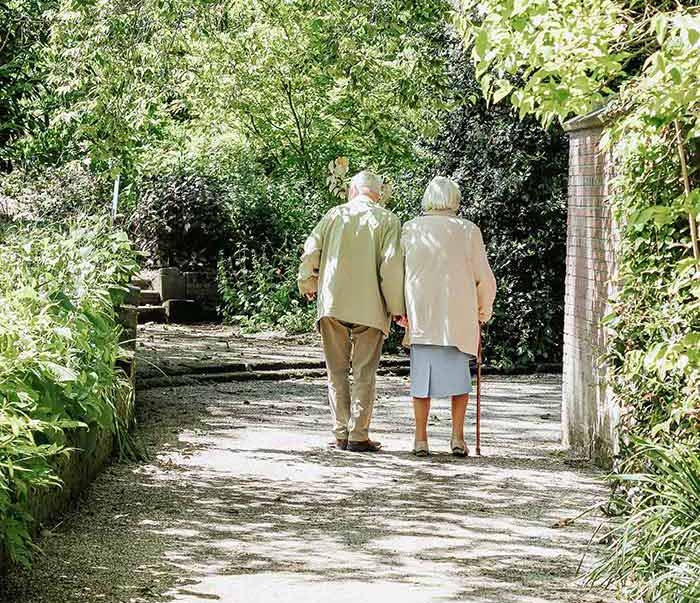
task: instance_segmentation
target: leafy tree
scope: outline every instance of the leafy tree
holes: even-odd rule
[[[444,0],[380,1],[321,0],[269,1],[252,3],[244,1],[222,3],[191,23],[196,30],[189,59],[193,76],[190,108],[204,121],[232,123],[251,144],[269,171],[289,168],[302,171],[310,183],[322,183],[327,162],[342,154],[349,157],[352,165],[370,165],[391,170],[413,158],[413,146],[418,136],[436,132],[438,114],[451,100],[444,67],[444,23],[450,7]]]
[[[45,117],[44,113],[28,110],[31,103],[36,97],[42,85],[41,60],[41,48],[47,37],[47,25],[46,12],[56,4],[52,1],[32,0],[12,0],[0,4],[0,170],[5,171],[10,167],[10,158],[9,147],[20,137],[35,128],[45,124]]]
[[[50,33],[41,51],[45,84],[33,107],[47,112],[44,127],[32,130],[22,143],[22,154],[44,161],[60,162],[88,156],[99,170],[117,173],[132,169],[136,156],[149,142],[162,136],[168,123],[177,116],[179,109],[175,66],[183,49],[178,23],[187,8],[184,3],[135,2],[111,3],[80,3],[64,0],[44,16]]]

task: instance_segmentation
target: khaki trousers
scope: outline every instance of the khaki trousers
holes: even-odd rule
[[[320,328],[328,375],[328,391],[329,403],[334,423],[334,431],[336,438],[359,442],[368,440],[368,435],[375,397],[376,375],[381,353],[384,336],[383,332],[375,328],[343,322],[331,317],[325,317],[320,320]],[[351,368],[353,380],[351,387],[349,376]]]

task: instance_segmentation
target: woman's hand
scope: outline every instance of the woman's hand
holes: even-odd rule
[[[402,316],[393,316],[394,320],[397,324],[405,329],[408,329],[408,319],[406,315]]]

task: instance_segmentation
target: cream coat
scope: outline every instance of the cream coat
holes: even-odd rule
[[[479,336],[479,323],[490,320],[496,289],[496,282],[488,262],[482,236],[478,227],[470,221],[459,218],[450,210],[433,211],[406,223],[403,228],[401,244],[405,257],[405,297],[409,324],[403,345],[422,344],[454,346],[463,352],[476,356]]]
[[[392,315],[404,315],[404,267],[400,244],[401,226],[399,218],[362,194],[349,202],[331,209],[321,220],[306,241],[298,275],[298,286],[301,294],[317,293],[318,320],[324,317],[332,317],[343,322],[373,327],[388,335]]]

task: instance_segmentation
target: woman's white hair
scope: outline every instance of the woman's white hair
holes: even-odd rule
[[[458,210],[461,199],[461,194],[458,185],[450,179],[442,176],[437,176],[432,179],[425,191],[422,202],[422,207],[424,211],[435,210]]]

